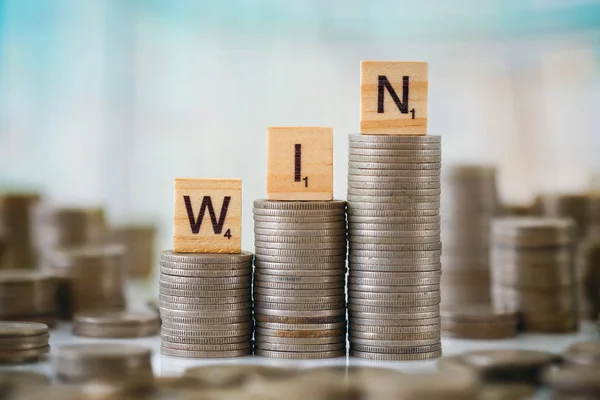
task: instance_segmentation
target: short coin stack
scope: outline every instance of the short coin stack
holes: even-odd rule
[[[160,257],[159,304],[162,323],[161,339],[161,353],[168,356],[192,358],[216,358],[239,357],[252,354],[252,336],[253,330],[251,298],[253,253],[245,252],[237,254],[181,253],[170,251],[162,251]]]
[[[578,318],[576,284],[574,266],[575,225],[573,219],[544,217],[514,217],[495,219],[492,225],[492,237],[491,260],[494,303],[500,306],[518,310],[521,318],[522,329],[526,331],[539,332],[572,332],[578,329]]]
[[[33,361],[39,359],[49,352],[49,333],[48,326],[44,324],[32,322],[0,322],[0,363],[23,363]]]
[[[439,305],[440,301],[441,252],[440,229],[440,194],[441,138],[437,136],[393,136],[349,135],[348,214],[349,252],[349,272],[348,295],[350,356],[380,360],[423,360],[441,356]]]
[[[90,311],[122,310],[127,306],[124,292],[125,276],[123,261],[125,250],[121,245],[91,245],[61,250],[55,250],[47,257],[47,269],[56,279],[58,283],[58,289],[59,311],[62,318],[70,319],[74,313]]]
[[[443,192],[441,205],[443,253],[442,260],[444,271],[441,282],[442,296],[442,308],[477,303],[489,304],[491,302],[489,256],[489,231],[492,218],[496,216],[498,207],[495,179],[496,175],[494,167],[480,165],[455,165],[446,170],[442,175]]]
[[[56,282],[50,274],[35,270],[13,270],[8,269],[4,270],[0,270],[0,320],[11,321],[24,321],[44,323],[49,326],[54,326],[57,318],[56,295]]]
[[[505,310],[488,305],[482,304],[476,304],[468,305],[464,304],[459,306],[443,308],[441,312],[441,321],[442,333],[448,336],[467,339],[500,339],[513,337],[517,335],[518,315],[516,311],[512,310]]]
[[[128,225],[120,225],[111,228],[109,233],[110,241],[123,245],[127,250],[125,257],[125,263],[128,276],[137,279],[148,278],[152,271],[154,264],[154,241],[156,228],[154,225],[132,224]]]
[[[73,334],[80,336],[102,338],[135,338],[155,335],[160,330],[160,321],[159,316],[154,313],[126,312],[120,311],[106,311],[104,312],[89,312],[76,314],[73,319]]]
[[[268,357],[290,359],[319,359],[346,356],[346,317],[345,298],[346,222],[344,201],[305,201],[301,202],[256,200],[254,204],[255,242],[256,253],[254,283],[254,312],[256,323],[255,354]]]

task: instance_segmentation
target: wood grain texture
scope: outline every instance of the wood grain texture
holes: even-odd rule
[[[329,127],[269,127],[267,137],[267,197],[272,200],[333,200],[333,129]]]
[[[397,62],[375,61],[363,61],[361,65],[361,113],[360,130],[362,134],[385,135],[425,135],[427,131],[428,70],[428,62]],[[396,102],[393,97],[392,90],[397,97]],[[404,88],[407,79],[408,86]],[[405,101],[403,94],[407,95]],[[402,105],[403,111],[398,105]]]
[[[212,253],[241,253],[242,179],[194,179],[176,178],[174,184],[174,234],[173,247],[175,252]]]

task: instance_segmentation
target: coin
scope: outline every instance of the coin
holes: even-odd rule
[[[294,289],[271,289],[258,286],[254,286],[254,294],[265,296],[297,297],[326,297],[338,295],[345,293],[345,289],[342,285],[342,287],[327,289],[312,289],[308,290]]]
[[[342,293],[337,295],[314,298],[307,296],[300,297],[292,296],[268,296],[257,294],[254,295],[254,299],[255,303],[266,303],[289,304],[308,304],[317,305],[334,304],[346,301],[345,300],[345,295]]]
[[[374,360],[385,361],[406,361],[429,360],[441,357],[442,351],[440,350],[427,353],[404,354],[386,353],[374,353],[358,351],[351,348],[349,352],[350,357]]]
[[[302,269],[307,270],[315,271],[330,270],[340,271],[344,269],[344,265],[341,265],[340,262],[324,263],[311,263],[307,264],[289,263],[284,263],[270,262],[258,260],[255,263],[255,267],[263,270],[275,270],[284,272],[285,271],[293,271]]]
[[[346,349],[345,348],[341,350],[330,351],[312,352],[294,352],[274,351],[259,349],[254,350],[256,356],[273,358],[280,359],[300,359],[304,360],[311,359],[323,359],[332,358],[345,357],[346,353]]]
[[[331,340],[341,338],[345,341],[346,333],[345,328],[341,329],[333,329],[321,330],[317,329],[313,330],[279,330],[263,328],[259,327],[256,328],[255,333],[256,337],[265,336],[273,337],[275,339],[279,338],[286,339],[302,340],[315,339]]]
[[[382,143],[391,144],[424,143],[441,143],[441,136],[437,135],[424,135],[420,136],[404,135],[375,135],[353,134],[349,134],[348,138],[350,142],[365,143]]]
[[[346,232],[344,231],[337,234],[326,236],[278,236],[271,233],[264,234],[260,234],[255,232],[255,241],[267,242],[274,243],[289,243],[300,244],[323,243],[333,243],[337,244],[346,243]]]
[[[238,332],[238,331],[251,333],[254,325],[252,319],[247,321],[238,323],[210,324],[203,324],[183,323],[163,321],[162,327],[178,330],[189,330],[204,331],[206,335],[215,338],[226,336],[232,336],[232,332]]]
[[[200,285],[204,286],[213,285],[231,285],[232,289],[238,288],[235,286],[245,286],[249,285],[251,281],[251,275],[246,275],[230,277],[184,277],[161,274],[160,277],[160,282],[162,283],[184,285]],[[169,287],[168,285],[163,287]]]
[[[400,168],[405,165],[394,164],[391,167],[389,163],[386,168],[379,167],[378,169],[368,168],[364,168],[361,163],[353,163],[358,165],[353,166],[349,164],[348,171],[348,175],[359,176],[393,177],[411,178],[426,177],[440,177],[440,172],[439,168],[431,169],[427,169],[411,168],[412,169]],[[416,165],[412,163],[413,167]]]
[[[331,223],[344,223],[345,219],[345,214],[332,215],[314,216],[305,216],[299,217],[295,216],[291,216],[263,215],[257,214],[252,217],[255,222],[270,223],[297,224],[312,224],[320,222]]]
[[[105,312],[91,312],[75,314],[73,322],[73,333],[80,336],[118,338],[152,336],[158,332],[160,325],[160,319],[156,314],[148,313],[120,312],[121,311]]]
[[[170,312],[166,310],[198,312],[206,312],[207,315],[211,313],[225,312],[242,310],[247,311],[251,309],[251,301],[247,300],[248,301],[237,303],[213,304],[201,304],[173,303],[161,301],[160,304],[161,309],[167,313]]]
[[[321,201],[284,201],[262,200],[255,200],[253,204],[255,209],[267,209],[290,210],[322,210],[345,209],[346,202],[341,200]]]
[[[273,249],[278,251],[281,250],[308,250],[317,251],[323,249],[333,249],[337,250],[341,249],[346,250],[346,241],[344,236],[344,241],[334,242],[330,242],[320,243],[316,242],[308,243],[290,243],[268,242],[262,242],[255,239],[255,247],[258,249]]]
[[[243,264],[251,262],[253,258],[253,254],[251,252],[243,251],[239,254],[215,253],[177,253],[170,250],[160,252],[160,262],[165,261],[186,263],[195,264],[237,264],[235,263]]]
[[[378,148],[374,149],[364,148],[357,148],[353,147],[353,142],[352,142],[349,149],[349,154],[353,155],[376,156],[382,156],[395,157],[398,159],[402,159],[406,156],[441,156],[441,149],[384,149]]]
[[[322,331],[330,330],[345,329],[346,325],[345,321],[341,322],[309,324],[283,323],[257,322],[257,328],[263,328],[275,330],[281,330],[300,331],[307,330],[311,331],[318,330],[324,330]]]
[[[243,269],[223,270],[212,270],[196,269],[174,268],[170,268],[162,266],[160,268],[160,272],[162,275],[166,275],[186,277],[194,277],[198,278],[202,277],[211,278],[235,277],[244,276],[248,276],[252,273],[251,269],[247,268]]]
[[[159,286],[159,294],[164,295],[176,296],[183,297],[220,297],[218,296],[227,297],[233,297],[237,296],[250,295],[251,291],[251,287],[240,289],[216,290],[207,290],[199,289],[195,286],[194,290],[184,289],[176,289],[166,288]]]
[[[263,258],[263,256],[272,257],[325,257],[345,256],[347,251],[345,245],[343,248],[331,249],[302,249],[304,250],[296,249],[292,250],[280,249],[256,248],[256,256],[259,258]]]
[[[219,297],[188,297],[172,296],[163,294],[159,294],[159,301],[168,303],[179,304],[187,304],[210,305],[232,304],[237,303],[246,303],[251,301],[251,297],[250,294],[243,296]]]
[[[182,313],[181,316],[173,315],[161,314],[161,318],[163,326],[167,326],[167,324],[178,324],[210,326],[210,325],[235,324],[247,322],[252,320],[252,316],[249,310],[248,315],[244,315],[229,317],[202,317],[197,314],[194,316],[190,316],[186,313]]]
[[[275,276],[298,277],[344,277],[348,269],[338,266],[336,268],[315,270],[306,269],[274,269],[260,268],[260,274],[268,276]]]
[[[161,346],[161,354],[167,356],[173,357],[192,358],[225,358],[242,357],[250,355],[252,351],[251,347],[241,350],[219,351],[193,351],[172,349]]]
[[[335,309],[343,308],[346,305],[344,300],[334,303],[333,302],[321,303],[271,303],[267,302],[255,301],[255,307],[264,309],[304,311],[317,311]]]

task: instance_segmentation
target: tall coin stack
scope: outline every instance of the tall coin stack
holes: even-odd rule
[[[280,201],[256,200],[254,204],[255,260],[254,291],[254,313],[256,324],[255,355],[285,359],[319,359],[346,356],[346,315],[345,300],[346,222],[344,201]]]
[[[573,220],[566,218],[534,217],[498,218],[492,222],[491,243],[492,292],[494,303],[499,306],[518,310],[520,313],[522,329],[531,332],[572,332],[578,329],[578,317],[576,284],[574,262],[574,245],[576,238],[576,228]]]
[[[441,356],[439,305],[440,301],[441,252],[440,229],[440,188],[441,136],[395,136],[349,135],[348,211],[349,263],[348,297],[350,356],[379,360],[423,360]]]
[[[442,262],[444,269],[441,284],[443,294],[442,308],[476,304],[491,304],[490,283],[489,252],[490,241],[489,236],[490,224],[498,209],[498,203],[496,189],[496,172],[494,167],[479,165],[456,165],[445,169],[442,178],[443,191],[441,208],[443,217],[442,226],[442,235],[443,249]]]
[[[253,330],[251,296],[253,254],[249,252],[242,252],[238,254],[178,253],[171,251],[163,251],[160,255],[159,304],[162,323],[161,338],[161,353],[168,356],[191,358],[220,358],[239,357],[252,354],[252,338]]]

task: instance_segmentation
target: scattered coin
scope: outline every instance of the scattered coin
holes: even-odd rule
[[[35,361],[43,357],[49,350],[48,339],[49,341],[49,330],[47,325],[33,322],[4,322],[0,321],[0,363],[22,363]]]

